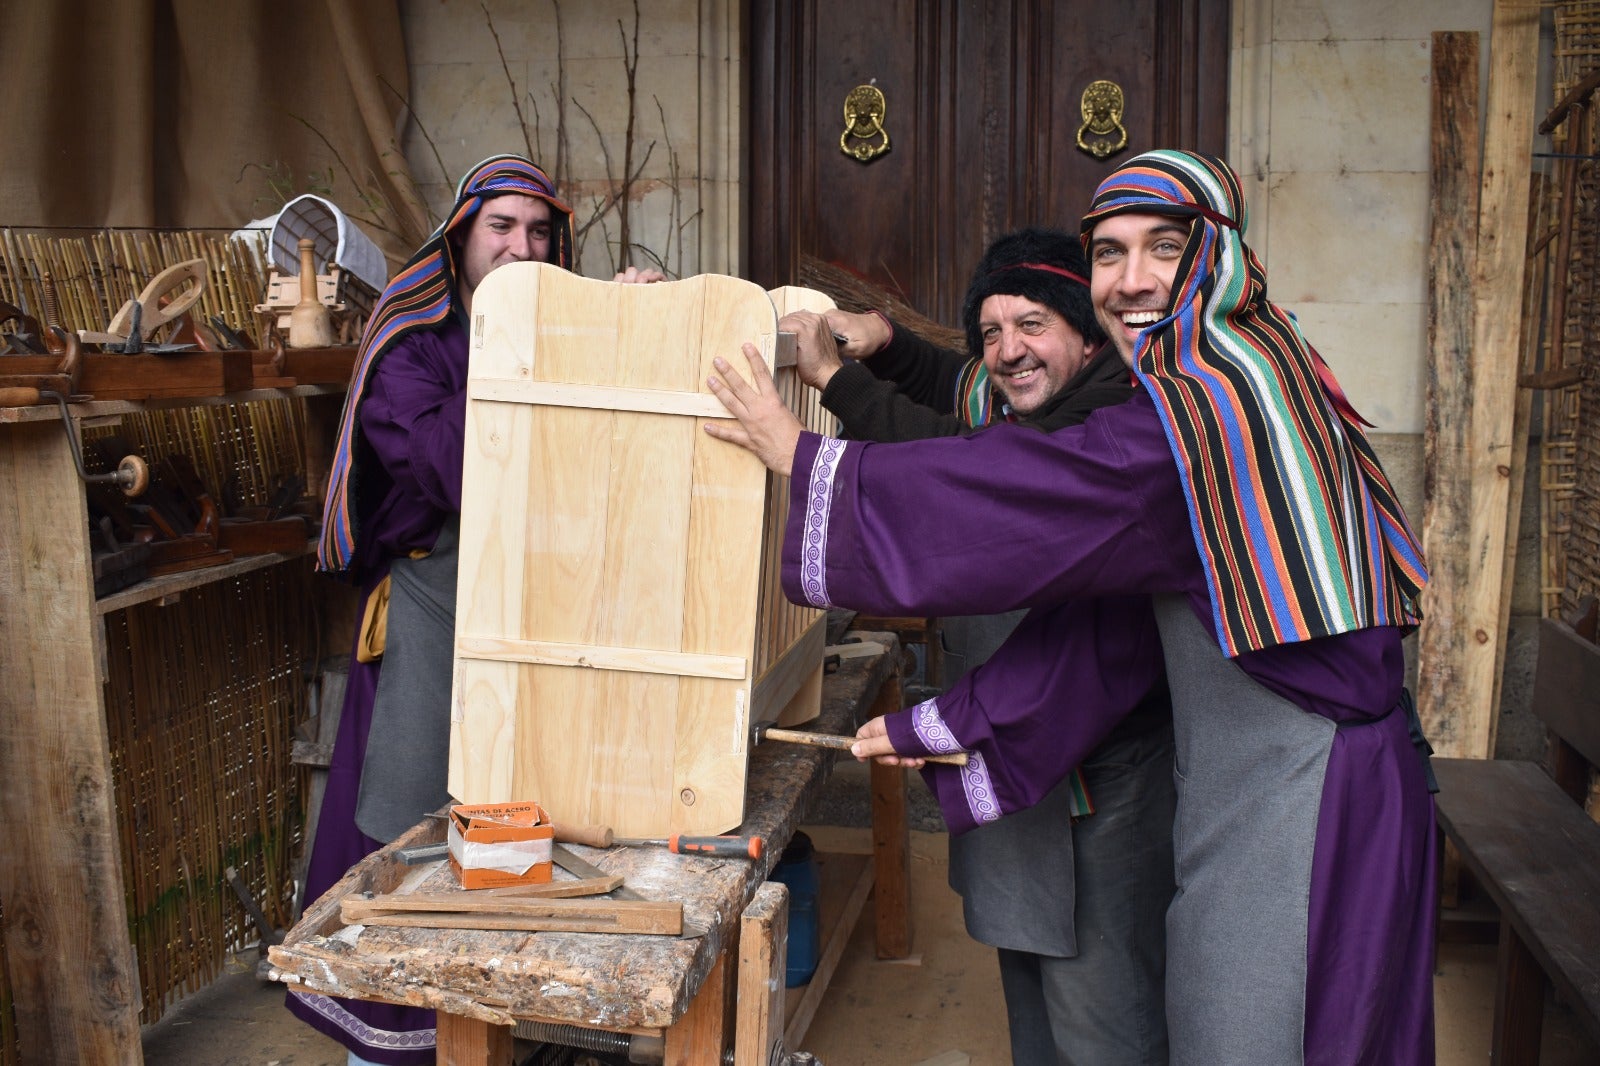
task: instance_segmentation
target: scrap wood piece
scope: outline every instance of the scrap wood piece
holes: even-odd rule
[[[354,897],[341,901],[341,919],[347,924],[493,930],[603,932],[678,936],[683,930],[681,901],[656,901],[519,898],[509,896],[476,901],[462,893],[437,896],[416,894],[373,907],[370,901]]]
[[[593,896],[613,891],[623,884],[621,874],[598,878],[571,879],[546,883],[467,891],[427,893],[396,893],[347,897],[342,903],[355,905],[365,910],[395,912],[414,910],[471,910],[480,908],[462,903],[493,903],[498,900],[554,899]]]

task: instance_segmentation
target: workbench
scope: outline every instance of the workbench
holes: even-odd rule
[[[654,1047],[668,1066],[720,1066],[728,1049],[739,1066],[767,1066],[798,1046],[869,893],[874,888],[878,956],[902,959],[910,954],[909,854],[905,770],[872,764],[873,853],[835,914],[820,915],[825,937],[814,978],[784,1015],[786,888],[764,880],[825,783],[837,753],[810,746],[765,742],[751,750],[742,834],[760,834],[768,844],[761,860],[712,859],[648,847],[572,848],[581,858],[625,878],[625,885],[649,899],[682,900],[685,923],[705,931],[696,937],[344,926],[339,917],[340,900],[358,893],[394,891],[403,882],[429,892],[452,876],[442,862],[423,884],[397,856],[398,849],[443,841],[445,824],[431,817],[363,861],[313,905],[269,956],[275,978],[300,989],[351,998],[381,1000],[436,1009],[440,1063],[504,1066],[511,1061],[512,1028],[518,1021],[627,1034],[636,1047]],[[837,667],[824,675],[821,716],[808,727],[822,732],[853,733],[860,721],[900,708],[901,645],[893,633],[851,632]]]

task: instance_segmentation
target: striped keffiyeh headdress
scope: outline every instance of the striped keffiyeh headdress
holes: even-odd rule
[[[401,339],[415,330],[437,327],[449,318],[456,295],[457,265],[449,237],[470,220],[486,200],[501,194],[515,193],[545,200],[552,208],[551,262],[570,269],[573,243],[570,208],[556,196],[554,184],[538,166],[518,155],[497,155],[478,163],[460,180],[451,212],[385,289],[367,323],[346,396],[332,462],[318,554],[318,569],[342,573],[351,566],[358,534],[359,459],[362,447],[359,413],[366,388],[379,361]]]
[[[1206,572],[1219,642],[1227,655],[1375,626],[1416,624],[1421,617],[1417,599],[1428,577],[1420,546],[1354,412],[1327,366],[1304,339],[1292,315],[1268,302],[1264,267],[1242,239],[1247,219],[1239,178],[1222,160],[1195,153],[1163,150],[1136,156],[1101,183],[1082,227],[1086,246],[1102,218],[1131,213],[1188,217],[1195,220],[1171,287],[1169,315],[1141,332],[1136,346],[1136,374],[1158,409],[1185,488],[1193,532]]]

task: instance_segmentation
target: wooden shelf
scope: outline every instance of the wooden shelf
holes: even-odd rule
[[[176,597],[184,591],[302,557],[315,551],[318,541],[312,538],[301,551],[247,556],[221,564],[150,579],[97,599],[94,606],[96,615],[102,616],[141,603]]]
[[[259,389],[216,396],[159,398],[140,401],[118,400],[91,400],[67,405],[72,416],[81,420],[164,409],[231,404],[291,397],[309,397],[342,394],[347,390],[344,385],[299,385],[280,389]],[[0,424],[11,424],[60,420],[59,408],[52,402],[27,407],[0,408]]]

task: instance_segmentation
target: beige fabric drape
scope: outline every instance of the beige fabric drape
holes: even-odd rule
[[[408,77],[397,0],[0,0],[0,29],[8,58],[0,72],[0,226],[231,227],[278,210],[286,192],[324,191],[392,255],[408,255],[430,228],[414,195],[399,141]],[[292,175],[292,188],[275,190],[269,178],[274,168]]]

